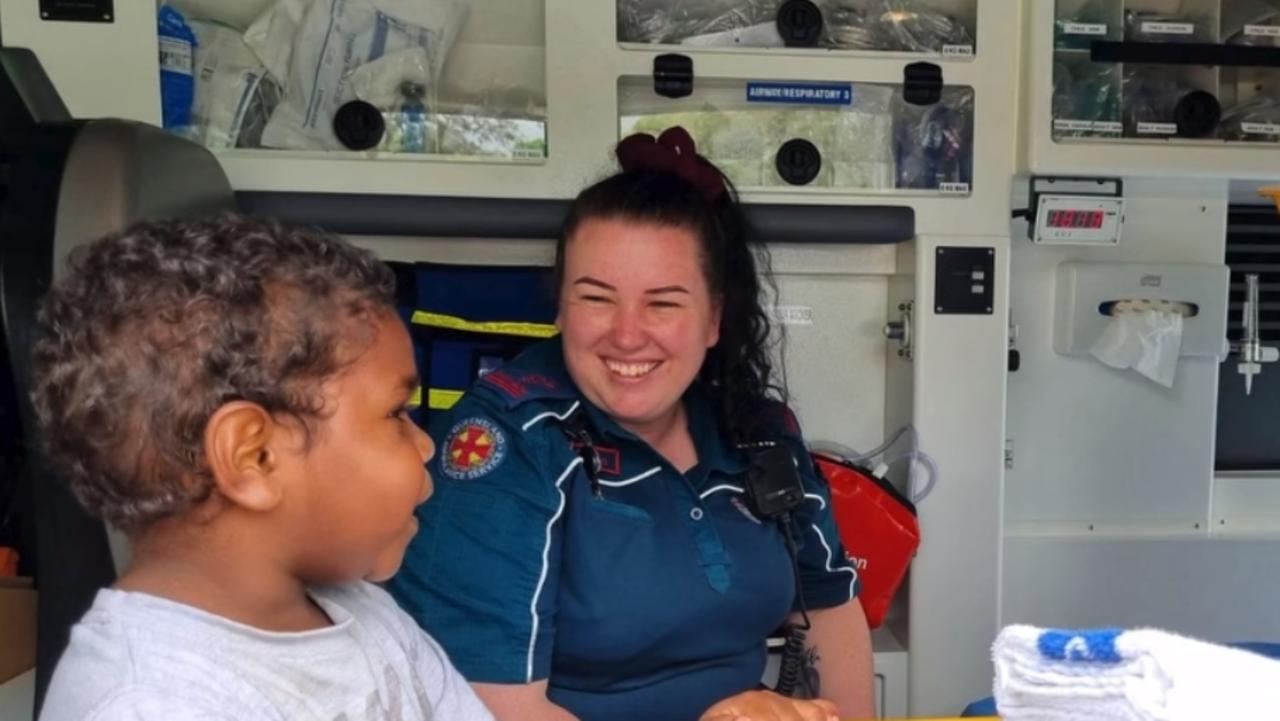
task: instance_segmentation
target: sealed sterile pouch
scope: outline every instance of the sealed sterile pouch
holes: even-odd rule
[[[406,67],[401,63],[383,63],[379,66],[398,76],[381,78],[364,77],[362,82],[371,87],[400,87],[403,82],[425,83],[430,88],[439,77],[449,50],[469,9],[467,0],[336,0],[309,4],[295,33],[289,60],[284,99],[277,107],[263,133],[262,144],[268,147],[300,149],[342,149],[332,127],[334,115],[343,104],[358,97],[352,85],[353,74],[366,65],[390,55],[418,49],[425,53],[428,77],[402,77],[397,74]]]
[[[287,77],[295,37],[312,0],[274,0],[251,25],[244,34],[244,40],[277,83],[283,85]]]
[[[262,64],[237,31],[217,23],[194,20],[190,24],[198,41],[194,58],[195,94],[191,112],[192,136],[206,146],[215,149],[256,146],[266,122],[279,99],[279,90]]]

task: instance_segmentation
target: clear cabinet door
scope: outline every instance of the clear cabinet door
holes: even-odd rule
[[[650,43],[706,47],[746,47],[753,48],[814,47],[843,50],[922,53],[926,54],[973,55],[976,44],[976,0],[617,0],[617,40],[622,43]]]
[[[655,134],[677,124],[688,130],[698,144],[699,152],[718,165],[739,189],[797,187],[879,192],[920,191],[966,194],[972,189],[974,91],[964,86],[945,86],[938,101],[920,105],[906,102],[901,85],[862,83],[788,83],[699,78],[692,95],[674,100],[656,94],[650,77],[623,77],[619,86],[621,135],[644,131]]]
[[[1164,141],[1181,143],[1280,142],[1280,3],[1269,0],[1055,0],[1052,117],[1054,140],[1097,139]]]
[[[375,157],[399,155],[538,161],[546,156],[545,10],[543,0],[268,0],[173,0],[159,10],[161,81],[166,126],[217,149],[242,148],[323,152],[366,151]]]

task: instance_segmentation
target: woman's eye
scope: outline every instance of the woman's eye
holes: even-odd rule
[[[593,303],[606,303],[610,302],[610,299],[604,296],[596,295],[585,295],[580,297],[584,302]]]
[[[680,303],[669,301],[655,301],[651,303],[651,307],[662,309],[677,308],[681,307]]]

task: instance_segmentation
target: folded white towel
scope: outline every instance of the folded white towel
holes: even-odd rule
[[[1014,625],[1001,631],[993,647],[996,704],[1003,721],[1186,721],[1280,719],[1280,662],[1258,655],[1153,629],[1065,631]]]

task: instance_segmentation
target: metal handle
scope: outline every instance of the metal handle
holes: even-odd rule
[[[1259,274],[1245,274],[1246,298],[1242,308],[1242,320],[1244,331],[1241,341],[1235,348],[1240,360],[1236,370],[1245,378],[1246,395],[1251,395],[1253,378],[1261,373],[1263,363],[1275,362],[1280,356],[1280,350],[1273,347],[1262,347],[1259,331]]]

